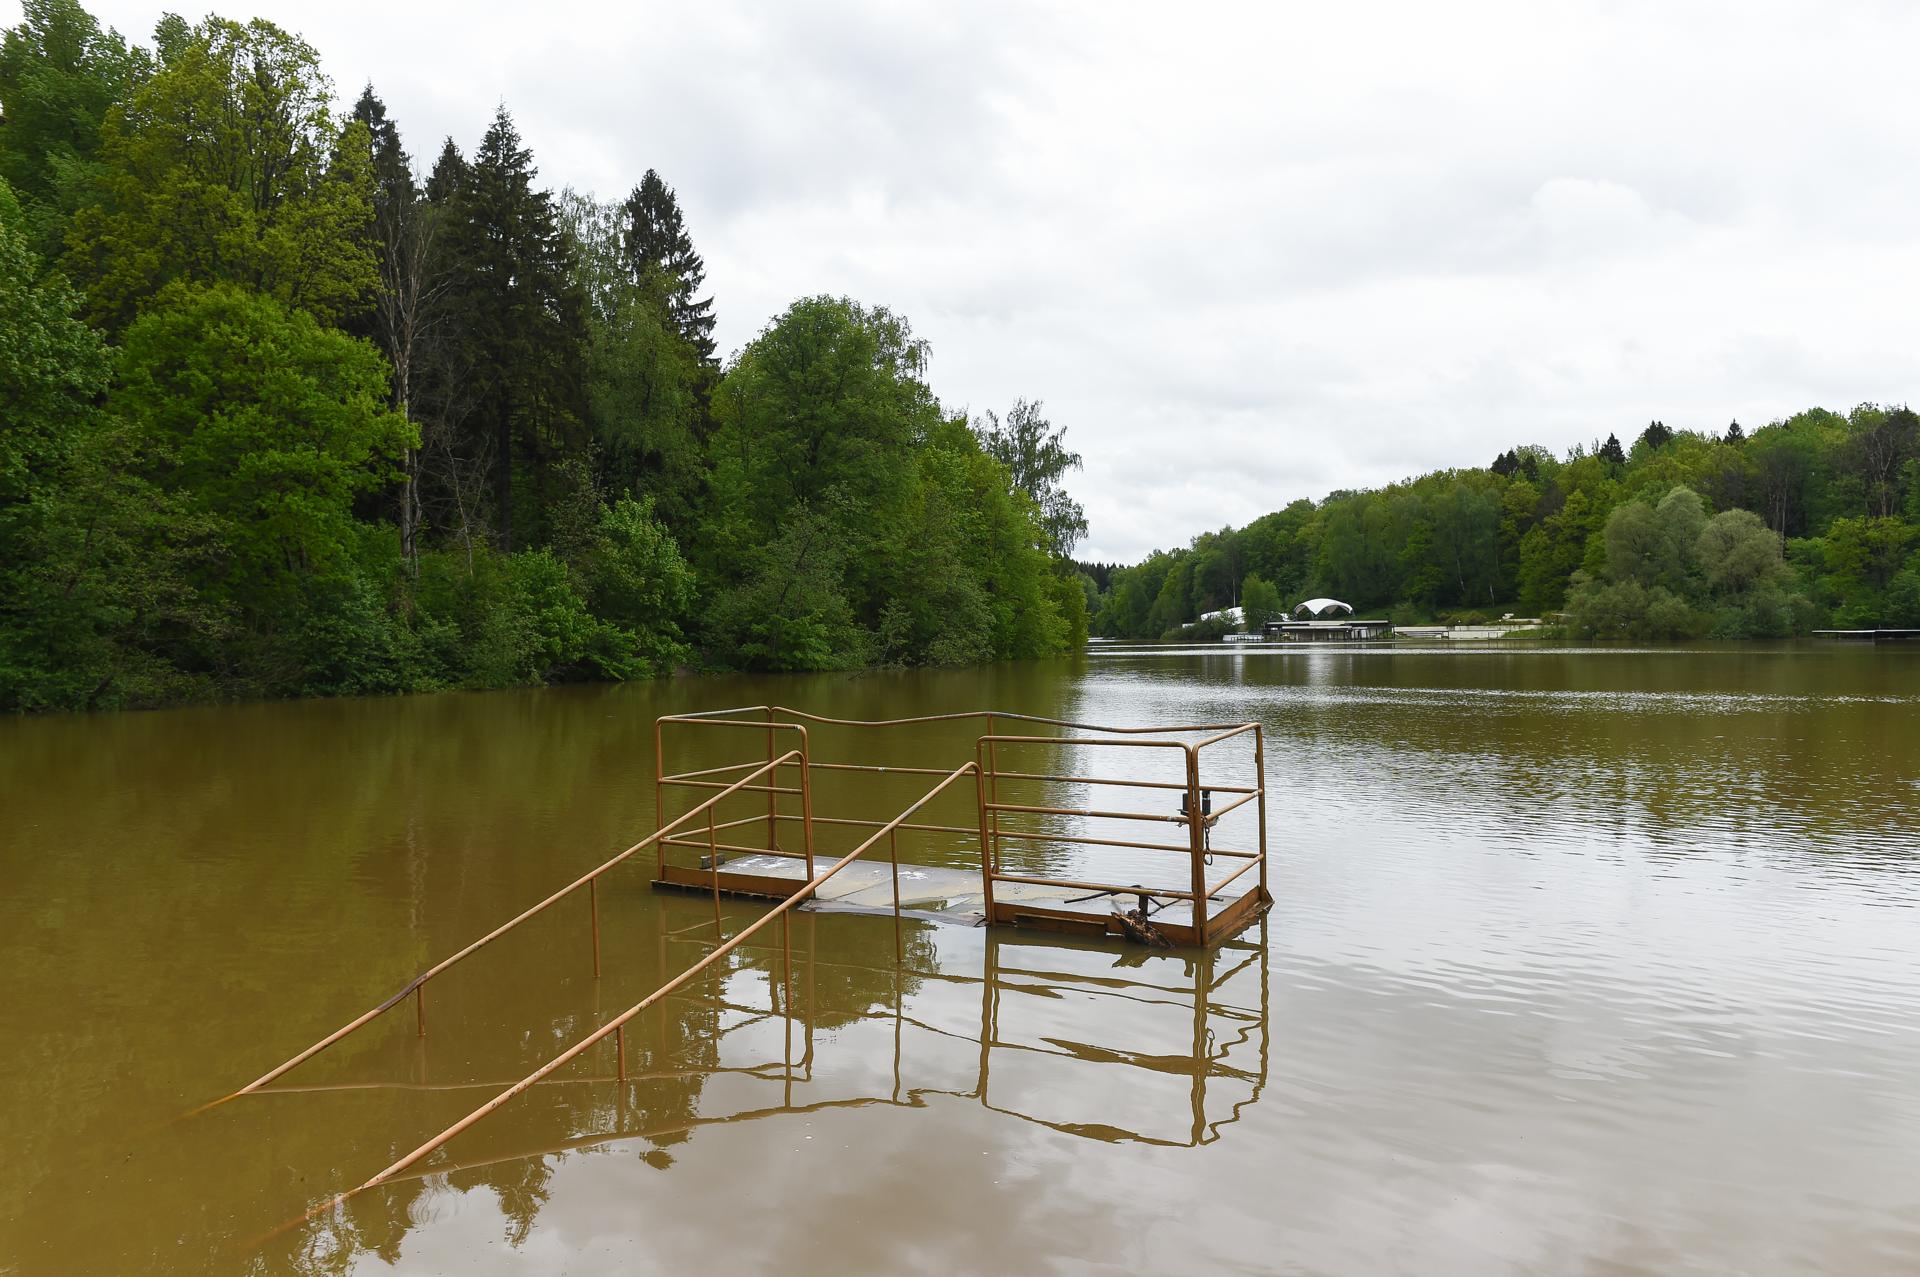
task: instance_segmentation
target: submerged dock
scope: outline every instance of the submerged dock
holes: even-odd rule
[[[1191,930],[1193,910],[1186,900],[1155,901],[1145,888],[1089,893],[1062,884],[1006,883],[995,892],[995,903],[1011,925],[1078,935],[1137,939],[1120,919],[1146,899],[1150,920],[1161,929]],[[979,872],[951,867],[901,863],[898,874],[899,904],[902,915],[928,921],[973,927],[987,925],[989,911]],[[814,911],[890,915],[894,909],[894,874],[885,862],[856,862],[817,889],[800,908]],[[722,860],[718,877],[719,892],[734,897],[783,898],[805,883],[804,864],[793,857],[761,853]],[[702,893],[713,889],[712,865],[704,862],[696,868],[672,867],[653,885]],[[1218,916],[1239,902],[1223,894],[1208,897],[1208,911]]]
[[[1173,946],[1213,946],[1268,908],[1263,736],[1258,723],[1119,728],[991,711],[887,721],[844,720],[764,706],[660,718],[656,723],[656,886],[776,900],[799,895],[802,907],[892,912],[969,925],[1015,926]],[[979,719],[971,756],[950,767],[902,765],[893,743],[930,724],[966,725]],[[941,779],[891,820],[874,819],[872,789],[885,781]],[[844,864],[816,882],[818,839],[875,830]],[[816,775],[860,782],[861,810],[823,811]],[[1062,862],[1091,864],[1134,851],[1168,867],[1143,874],[1136,863],[1124,878],[1088,868],[1062,873]],[[814,751],[814,734],[850,735],[864,747],[857,759],[825,759]],[[668,770],[671,752],[706,745],[708,766]],[[929,805],[945,791],[949,806],[971,789],[973,810],[943,818]],[[1237,748],[1239,775],[1216,779],[1208,767]],[[684,814],[669,819],[672,797],[681,792],[706,795]],[[902,838],[938,844],[922,861],[901,853]],[[1231,826],[1245,845],[1221,846],[1215,835],[1238,812]],[[1140,831],[1142,825],[1177,828],[1179,839]]]

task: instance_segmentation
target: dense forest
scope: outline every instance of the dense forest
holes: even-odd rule
[[[1865,404],[1845,416],[1815,408],[1748,433],[1736,420],[1722,432],[1677,431],[1655,420],[1625,449],[1614,434],[1594,448],[1576,447],[1563,459],[1538,446],[1511,448],[1485,468],[1441,471],[1372,491],[1334,493],[1318,503],[1302,499],[1246,525],[1200,535],[1185,549],[1157,552],[1137,566],[1083,565],[1083,580],[1095,587],[1095,633],[1126,638],[1186,637],[1226,628],[1202,615],[1238,604],[1254,626],[1306,596],[1332,596],[1406,624],[1426,620],[1475,621],[1509,614],[1555,618],[1575,636],[1621,638],[1782,637],[1826,623],[1845,628],[1920,626],[1920,419],[1910,410]]]
[[[1061,479],[1080,462],[1032,401],[974,419],[944,408],[925,381],[928,350],[901,315],[841,297],[801,298],[722,362],[702,263],[672,187],[651,170],[619,201],[542,188],[531,153],[503,106],[470,154],[446,139],[429,164],[417,164],[372,85],[343,113],[313,47],[269,22],[163,18],[146,48],[105,29],[74,0],[30,0],[0,51],[0,709],[115,707],[218,697],[355,693],[652,676],[678,668],[804,670],[1030,657],[1076,647],[1086,636],[1086,590],[1067,557],[1086,526]]]

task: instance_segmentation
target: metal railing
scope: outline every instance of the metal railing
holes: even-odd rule
[[[996,908],[996,884],[1065,888],[1107,896],[1145,897],[1159,903],[1184,902],[1192,919],[1177,932],[1204,947],[1223,928],[1238,927],[1268,901],[1264,732],[1258,723],[1117,727],[986,709],[876,721],[833,718],[780,706],[758,705],[663,717],[656,722],[655,774],[657,810],[664,812],[669,789],[710,789],[755,764],[742,762],[669,773],[666,729],[669,725],[765,732],[769,759],[780,731],[798,735],[799,784],[782,784],[777,774],[751,790],[767,794],[767,813],[716,824],[704,842],[690,837],[667,838],[658,843],[659,880],[667,880],[669,848],[704,849],[715,872],[723,856],[756,854],[804,860],[811,876],[815,852],[815,827],[877,828],[880,821],[816,813],[813,773],[941,776],[941,768],[819,760],[813,753],[810,726],[871,730],[980,720],[987,730],[975,739],[976,825],[919,821],[897,826],[905,831],[976,839],[986,917],[993,922],[1009,911]],[[1006,853],[1009,842],[1136,850],[1187,855],[1191,866],[1184,885],[1174,888],[1009,870]],[[1090,747],[1176,751],[1184,765],[1179,781],[1001,768],[1001,751],[1041,747]],[[1182,809],[1174,813],[1002,801],[1001,782],[1096,786],[1180,793]],[[1183,825],[1186,837],[1180,843],[1018,827],[1022,817],[1060,817]],[[1252,785],[1209,783],[1202,771],[1206,751],[1243,736],[1252,736]],[[1249,804],[1256,805],[1257,845],[1243,848],[1212,846],[1211,833],[1222,819]],[[765,847],[718,841],[717,832],[765,821]],[[780,827],[797,823],[803,832],[804,851],[780,847]],[[1002,731],[1002,723],[1061,729],[1077,735],[1010,734]],[[1215,881],[1208,881],[1206,870],[1215,857],[1244,862]],[[1251,871],[1257,874],[1256,885],[1231,902],[1220,896]],[[781,811],[781,798],[798,797],[799,813]],[[1230,799],[1218,808],[1210,806],[1215,793]],[[1203,740],[1172,739],[1205,733]]]
[[[415,977],[393,995],[238,1090],[202,1107],[209,1108],[260,1089],[372,1022],[411,996],[415,999],[417,1033],[425,1036],[425,987],[433,979],[585,886],[589,896],[591,946],[594,975],[601,975],[597,879],[704,812],[710,813],[719,802],[747,788],[751,780],[801,756],[796,750],[788,752],[701,803],[561,889]]]
[[[892,834],[909,817],[964,776],[977,770],[971,761],[954,770],[892,820],[729,939],[724,940],[694,964],[533,1071],[359,1185],[313,1207],[304,1217],[309,1219],[395,1177],[507,1103],[612,1036],[617,1044],[617,1078],[625,1079],[624,1025],[722,960],[778,918],[783,920],[783,946],[786,956],[786,983],[791,984],[790,928],[784,923],[793,909],[816,890],[871,849],[883,835]],[[241,1095],[280,1075],[379,1013],[380,1007],[243,1090]],[[566,893],[569,887],[434,969],[433,975]],[[669,829],[747,786],[745,778],[661,829]],[[896,925],[899,917],[898,859],[893,866]],[[754,776],[792,758],[791,752],[755,770]],[[660,836],[658,832],[615,859],[624,859]],[[404,993],[384,1005],[392,1006]]]

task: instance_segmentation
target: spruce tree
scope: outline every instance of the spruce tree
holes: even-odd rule
[[[644,283],[656,272],[676,328],[704,363],[714,364],[712,299],[697,298],[705,282],[704,263],[687,234],[674,191],[650,168],[622,206],[625,218],[624,243],[628,266],[635,280]]]
[[[1740,444],[1746,437],[1744,430],[1738,421],[1734,418],[1730,423],[1725,435],[1724,441],[1729,444]]]
[[[1598,451],[1598,457],[1616,467],[1625,465],[1626,457],[1617,435],[1610,433],[1606,441]]]
[[[522,531],[538,542],[544,529],[544,509],[562,482],[557,462],[581,440],[581,359],[584,341],[584,303],[572,279],[567,246],[550,193],[534,187],[536,170],[507,110],[501,107],[469,166],[444,151],[428,187],[446,199],[445,242],[449,321],[465,351],[450,363],[467,379],[472,412],[462,414],[463,454],[483,460],[492,493],[492,523],[499,548],[510,551]],[[517,503],[517,487],[531,486],[531,503]]]

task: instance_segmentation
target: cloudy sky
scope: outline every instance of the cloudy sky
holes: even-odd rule
[[[1486,461],[1515,442],[1563,449],[1660,418],[1675,427],[1753,426],[1804,407],[1913,397],[1920,326],[1920,5],[1762,3],[1079,5],[532,4],[230,0],[227,17],[269,16],[315,43],[344,99],[372,79],[423,162],[446,134],[470,150],[500,101],[512,110],[548,184],[621,196],[650,165],[677,187],[718,306],[722,350],[736,349],[797,295],[839,293],[902,311],[933,347],[932,382],[945,403],[978,411],[1037,396],[1087,460],[1074,485],[1092,522],[1083,556],[1123,560],[1327,491]],[[162,8],[128,0],[94,0],[102,19],[145,41]]]

